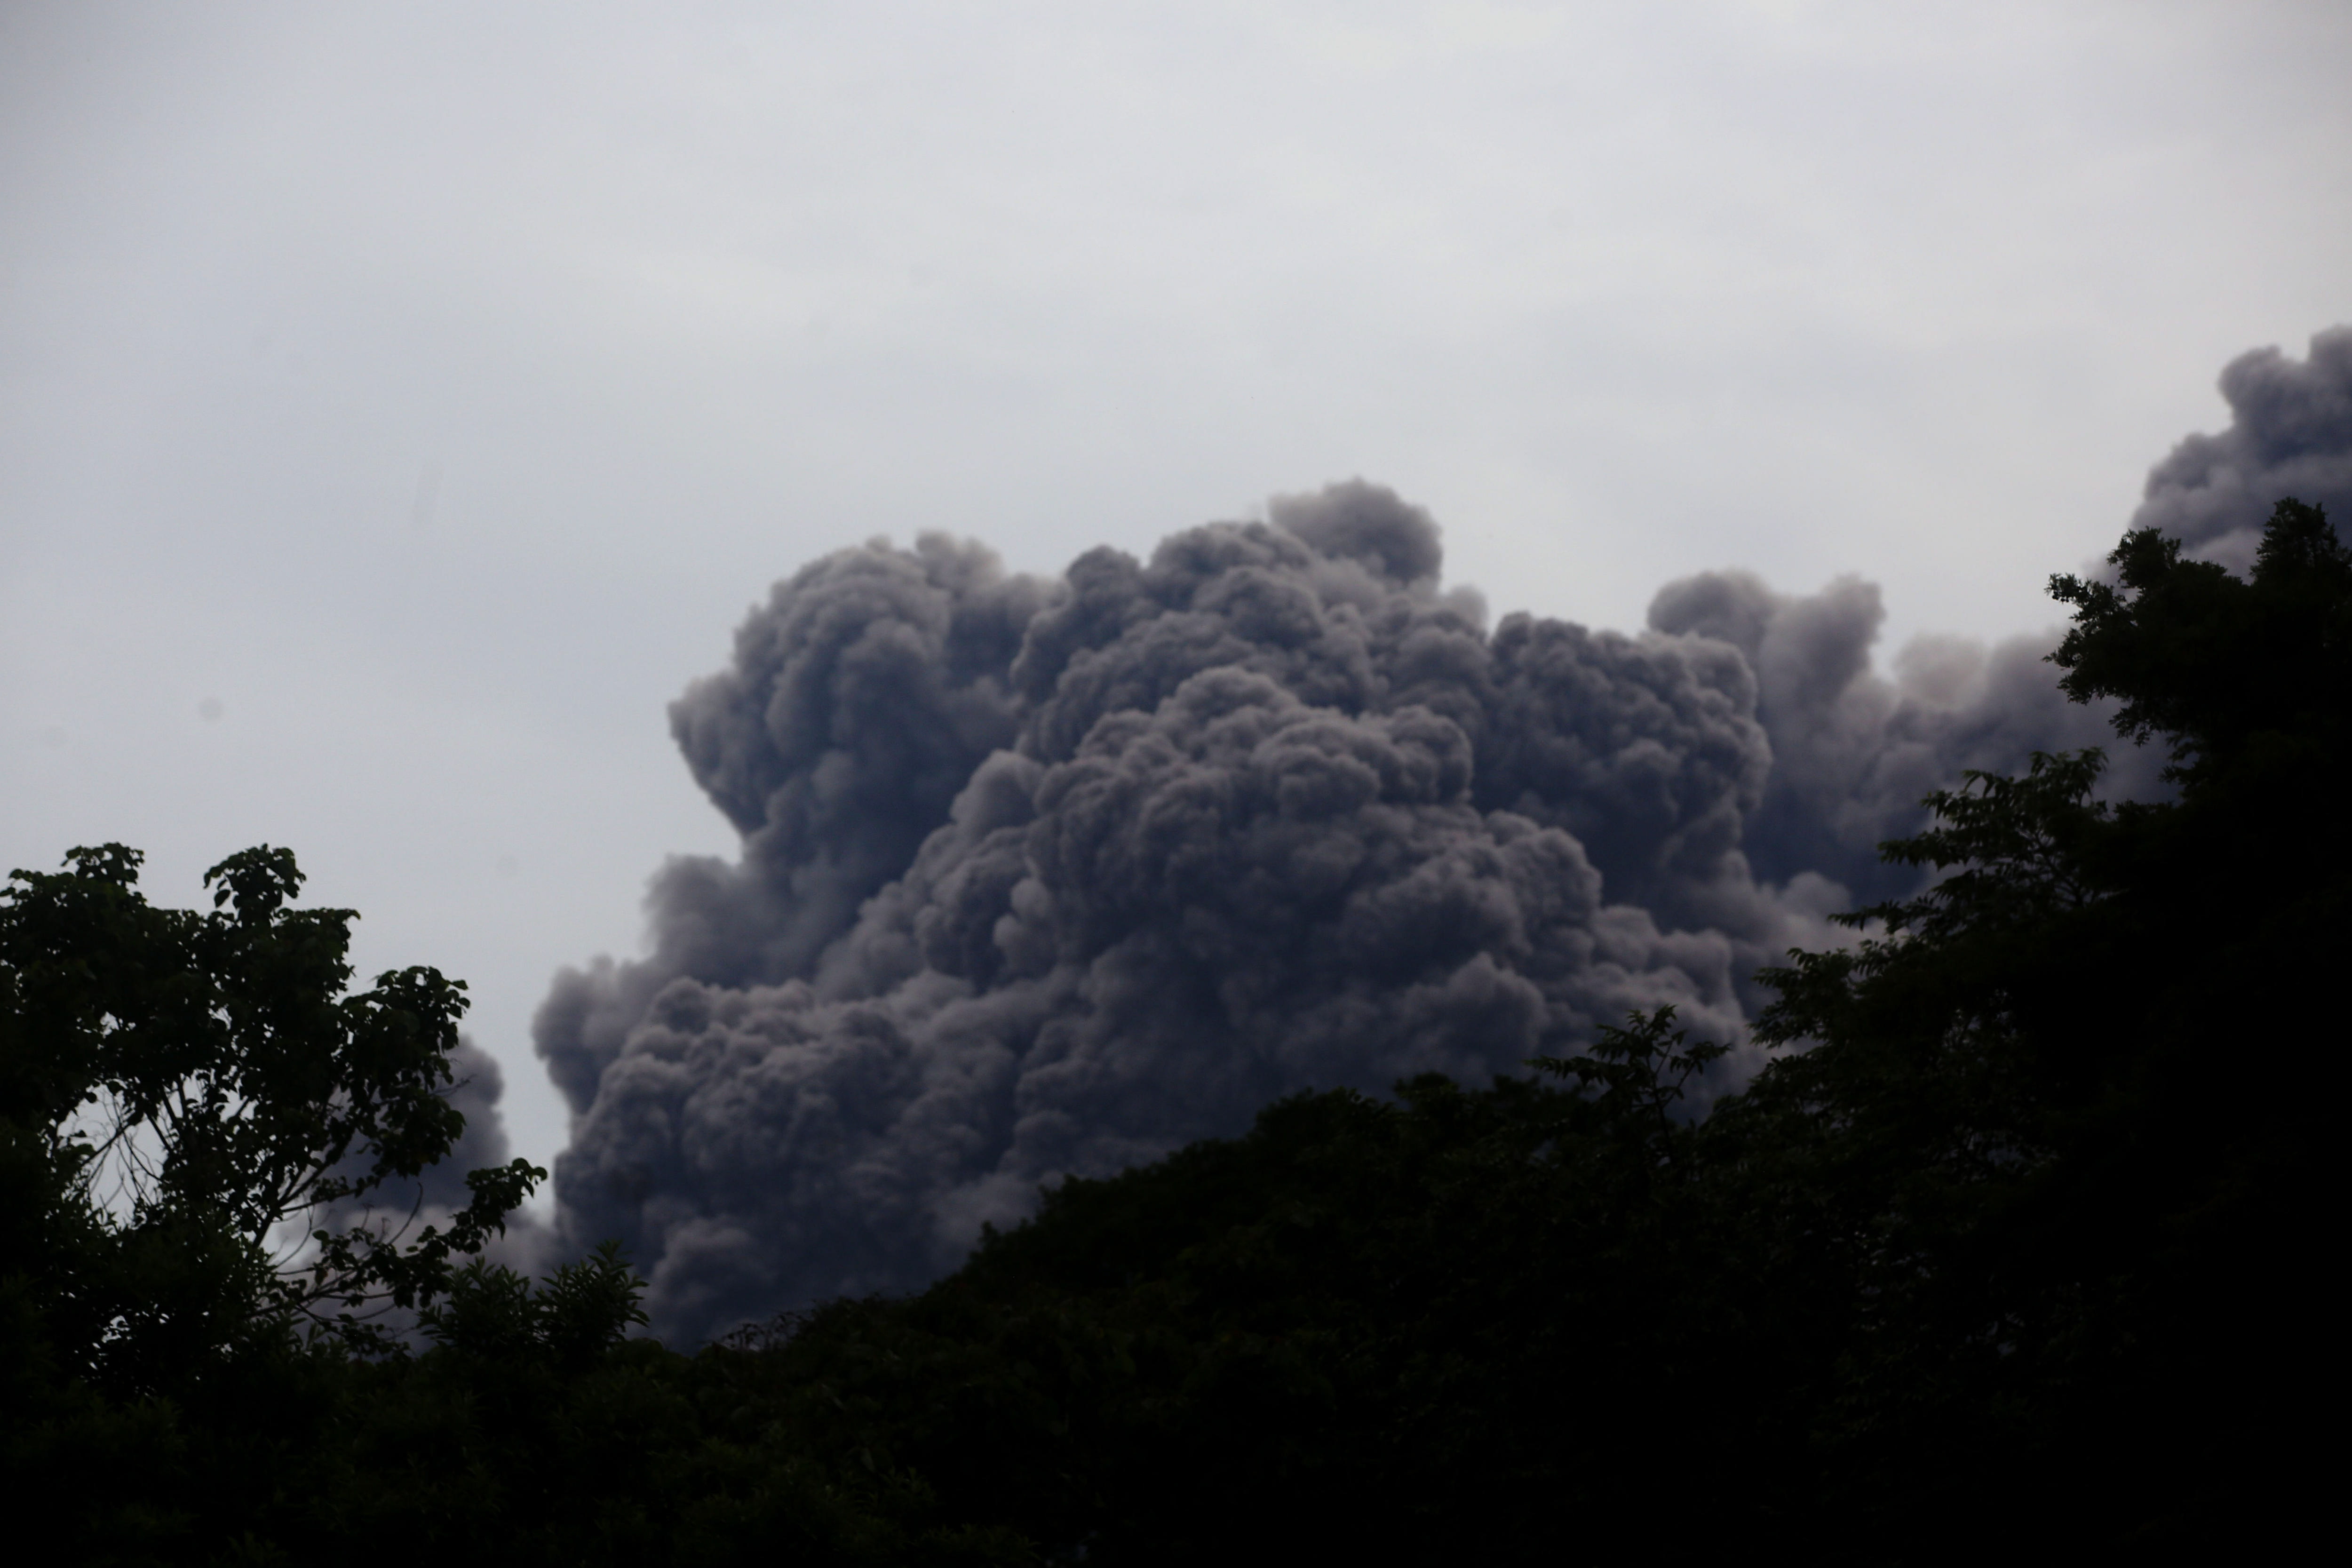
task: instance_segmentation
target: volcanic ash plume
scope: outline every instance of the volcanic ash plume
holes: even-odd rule
[[[1868,673],[1876,591],[1849,581],[1801,599],[1729,574],[1670,585],[1638,637],[1513,615],[1490,630],[1476,595],[1441,588],[1437,527],[1389,491],[1356,481],[1273,504],[1268,521],[1208,524],[1169,538],[1148,563],[1097,549],[1053,582],[1004,574],[986,550],[938,536],[840,551],[782,583],[737,633],[734,661],[673,705],[673,729],[698,783],[744,836],[740,860],[676,859],[651,888],[652,956],[562,973],[537,1018],[537,1045],[580,1119],[556,1174],[566,1241],[620,1237],[648,1279],[657,1330],[688,1340],[823,1296],[916,1287],[959,1261],[985,1223],[1015,1221],[1057,1175],[1106,1173],[1246,1123],[1272,1098],[1310,1085],[1381,1090],[1431,1069],[1474,1081],[1588,1041],[1596,1025],[1670,1002],[1696,1031],[1737,1041],[1757,1000],[1746,976],[1794,943],[1824,943],[1881,837],[1916,826],[1918,796],[1965,765],[2016,766],[2029,747],[2096,741],[2096,717],[2061,703],[2034,649],[1930,646],[1891,684]]]

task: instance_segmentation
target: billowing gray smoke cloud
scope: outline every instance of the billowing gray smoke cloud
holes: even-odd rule
[[[656,1331],[681,1342],[830,1294],[915,1287],[961,1260],[984,1222],[1017,1219],[1056,1175],[1108,1173],[1202,1136],[1238,1131],[1266,1100],[1303,1086],[1382,1089],[1429,1068],[1475,1080],[1586,1040],[1596,1024],[1670,1001],[1698,1031],[1737,1042],[1759,1000],[1749,974],[1790,947],[1839,941],[1825,914],[1916,885],[1875,847],[1922,824],[1921,796],[1971,769],[2014,772],[2032,751],[2108,745],[2111,795],[2152,794],[2159,758],[2115,747],[2104,712],[2063,701],[2041,641],[1915,640],[1885,679],[1870,668],[1883,613],[1875,587],[1851,578],[1791,596],[1743,572],[1704,573],[1662,588],[1636,637],[1514,615],[1491,628],[1474,592],[1442,589],[1436,525],[1387,490],[1355,481],[1273,503],[1267,521],[1204,525],[1166,540],[1148,563],[1098,549],[1051,582],[1005,574],[987,550],[937,535],[837,552],[780,584],[738,632],[733,662],[672,706],[673,730],[697,780],[743,836],[740,859],[677,858],[650,888],[651,956],[561,974],[535,1022],[536,1045],[578,1118],[557,1167],[559,1235],[520,1226],[499,1250],[526,1268],[617,1236],[649,1279]],[[2307,363],[2250,353],[2224,372],[2231,428],[2185,441],[2153,474],[2136,523],[2175,531],[2203,555],[2241,566],[2278,495],[2352,510],[2352,328],[2315,336]],[[470,1046],[460,1055],[469,1142],[415,1193],[427,1213],[462,1201],[461,1172],[504,1160],[496,1065]]]
[[[931,535],[906,552],[879,540],[803,568],[743,625],[730,669],[695,685],[673,708],[673,727],[698,780],[744,836],[740,861],[674,860],[652,886],[652,956],[563,973],[537,1018],[538,1047],[580,1118],[556,1174],[567,1241],[620,1237],[648,1278],[657,1329],[686,1340],[826,1294],[910,1288],[956,1263],[986,1223],[1016,1220],[1056,1175],[1107,1173],[1245,1123],[1267,1100],[1304,1086],[1384,1089],[1424,1069],[1476,1080],[1589,1039],[1595,1025],[1670,1001],[1699,1032],[1736,1041],[1757,1002],[1748,974],[1791,945],[1833,939],[1822,919],[1876,877],[1876,840],[1916,824],[1918,797],[1967,766],[2015,767],[2029,748],[2100,740],[2098,720],[2060,700],[2038,647],[1915,647],[1891,685],[1869,673],[1876,591],[1851,581],[1795,599],[1737,573],[1692,578],[1664,590],[1638,637],[1513,615],[1490,629],[1475,595],[1441,588],[1437,527],[1389,491],[1358,481],[1273,503],[1267,521],[1204,525],[1166,540],[1149,563],[1098,549],[1051,583],[1004,574],[986,551]]]
[[[2190,435],[2152,471],[2132,526],[2158,528],[2184,541],[2189,554],[2243,572],[2251,563],[2261,530],[2278,499],[2288,496],[2326,509],[2341,538],[2352,521],[2352,326],[2337,326],[2313,335],[2305,361],[2295,363],[2273,347],[2243,353],[2223,369],[2219,386],[2232,413],[2231,426],[2216,435]]]

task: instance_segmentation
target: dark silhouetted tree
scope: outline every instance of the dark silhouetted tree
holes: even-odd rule
[[[373,1308],[420,1306],[447,1288],[454,1260],[478,1250],[544,1173],[521,1161],[468,1176],[473,1201],[446,1225],[406,1236],[391,1221],[313,1231],[306,1222],[334,1205],[354,1206],[388,1179],[415,1176],[447,1154],[463,1125],[446,1096],[465,988],[426,967],[385,973],[370,990],[347,994],[350,910],[289,909],[302,878],[289,851],[260,847],[232,857],[205,874],[215,908],[205,912],[152,907],[137,889],[138,852],[114,845],[73,850],[63,873],[15,872],[0,897],[0,1142],[5,1142],[9,1268],[38,1262],[25,1284],[54,1354],[110,1388],[165,1388],[224,1352],[304,1327],[366,1342]]]

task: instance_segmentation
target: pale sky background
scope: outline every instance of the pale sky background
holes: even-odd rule
[[[2041,584],[2113,545],[2152,465],[2183,435],[2225,422],[2213,377],[2234,354],[2352,319],[2352,4],[2299,3],[1396,5],[1339,4],[194,5],[0,5],[0,865],[53,868],[68,845],[117,838],[148,850],[151,897],[194,903],[203,867],[257,841],[294,847],[318,900],[359,908],[362,968],[428,962],[472,983],[474,1035],[506,1064],[517,1148],[544,1162],[564,1141],[562,1110],[529,1052],[528,1018],[558,964],[636,950],[642,883],[667,853],[733,848],[670,747],[664,704],[719,664],[746,605],[807,558],[869,536],[942,529],[990,541],[1015,568],[1052,572],[1096,542],[1143,552],[1168,531],[1352,474],[1391,484],[1445,524],[1449,573],[1492,604],[1632,629],[1665,580],[1743,564],[1795,591],[1853,572],[1885,585],[1890,651],[1919,630],[1994,637],[2056,624]]]

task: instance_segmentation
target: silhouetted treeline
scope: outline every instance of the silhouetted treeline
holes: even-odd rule
[[[1794,957],[1759,1032],[1785,1049],[1749,1088],[1693,1120],[1680,1092],[1717,1053],[1662,1011],[1604,1032],[1589,1052],[1478,1089],[1428,1077],[1385,1102],[1342,1091],[1283,1100],[1246,1135],[1050,1194],[1039,1214],[916,1298],[835,1301],[686,1355],[628,1336],[639,1287],[609,1249],[537,1285],[463,1255],[538,1172],[486,1173],[460,1247],[327,1241],[310,1287],[256,1261],[263,1173],[349,1170],[356,1148],[394,1178],[454,1138],[422,1104],[456,1011],[416,971],[330,1016],[339,930],[149,925],[120,858],[15,883],[1,927],[7,1468],[22,1517],[68,1531],[84,1561],[1181,1562],[1282,1551],[1409,1561],[1676,1560],[1742,1549],[1822,1562],[1913,1563],[2027,1554],[2258,1554],[2316,1510],[2321,1490],[2332,1068],[2346,1038],[2337,969],[2352,931],[2352,842],[2344,810],[2352,694],[2352,560],[2316,510],[2281,502],[2247,578],[2190,560],[2153,531],[2126,536],[2108,581],[2053,580],[2075,623],[2055,657],[2070,696],[2119,699],[2121,729],[2170,746],[2176,798],[2110,807],[2094,801],[2097,752],[2054,757],[1935,796],[1936,825],[1887,852],[1940,873],[1918,897],[1856,913],[1857,946]],[[242,1143],[234,1096],[206,1119],[172,1110],[223,1063],[261,1061],[273,1036],[345,1040],[341,1075],[255,1077],[316,1111]],[[94,1189],[108,1127],[139,1124],[192,1152],[129,1208]],[[383,1300],[411,1314],[425,1350],[404,1349],[335,1306]],[[254,956],[332,948],[291,980]],[[209,1036],[212,1055],[173,1053],[171,1019]],[[191,1001],[164,953],[226,987]]]

